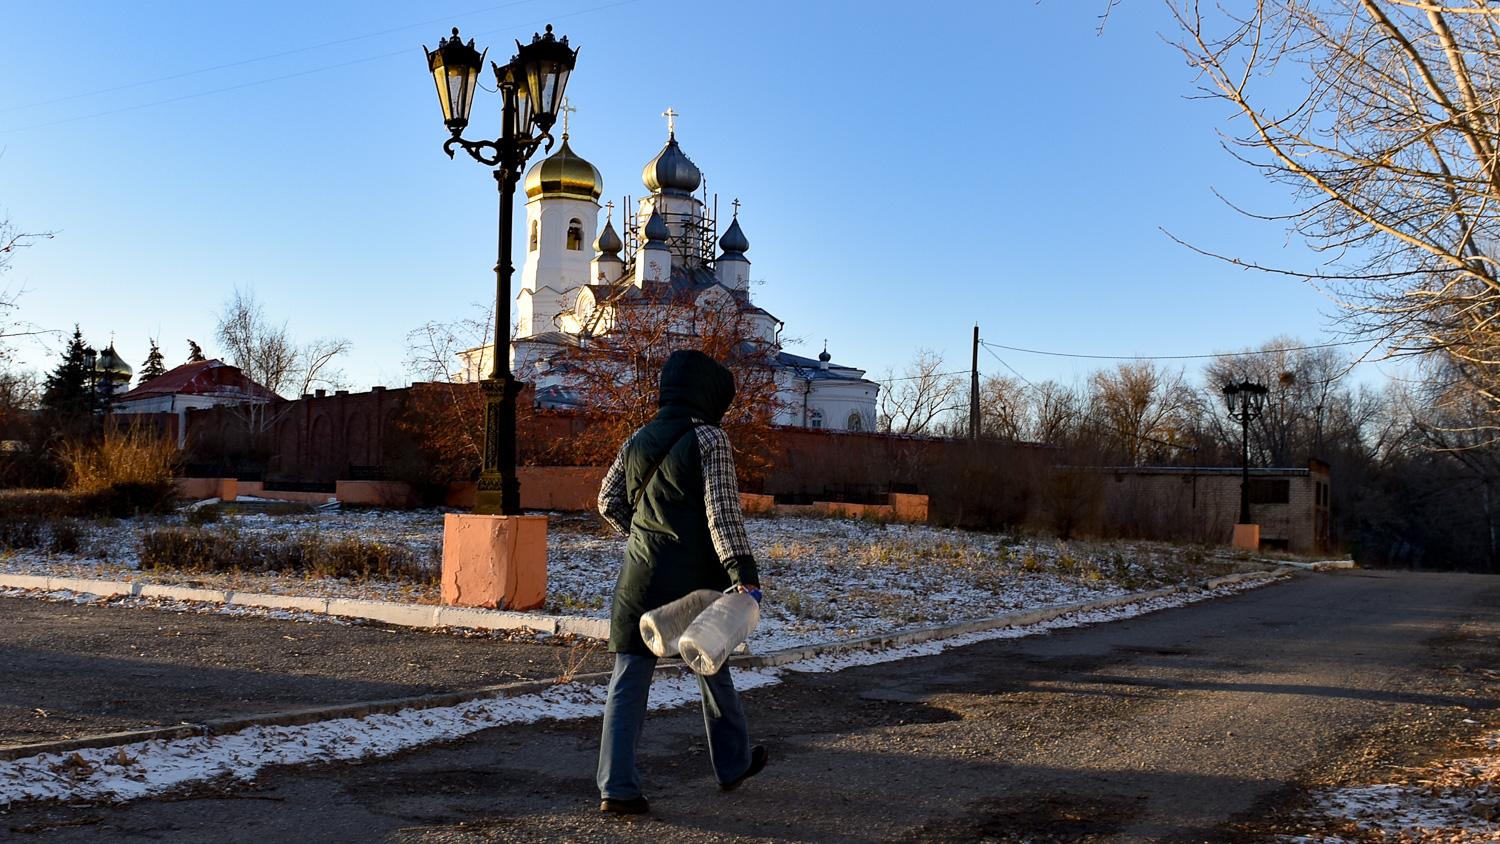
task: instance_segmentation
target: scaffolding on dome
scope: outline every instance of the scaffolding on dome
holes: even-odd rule
[[[672,233],[668,241],[668,249],[675,258],[700,262],[706,267],[713,267],[717,239],[717,194],[713,194],[711,203],[705,186],[701,200],[703,211],[701,217],[693,214],[657,210],[658,215]],[[638,212],[629,210],[637,207],[632,196],[626,195],[624,199],[624,262],[632,266],[636,252],[640,247],[640,231],[645,221]]]

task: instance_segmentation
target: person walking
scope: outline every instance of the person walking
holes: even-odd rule
[[[613,592],[609,649],[616,657],[605,706],[597,774],[602,813],[639,814],[649,811],[636,764],[636,751],[645,718],[656,658],[643,642],[639,629],[641,615],[699,589],[737,590],[759,596],[759,577],[741,512],[730,441],[719,425],[736,392],[732,373],[702,351],[675,351],[662,367],[658,413],[625,442],[603,480],[598,501],[599,512],[614,529],[627,536],[625,559]],[[727,666],[712,675],[698,677],[711,762],[721,789],[732,790],[763,769],[769,756],[763,746],[750,746],[747,724]]]

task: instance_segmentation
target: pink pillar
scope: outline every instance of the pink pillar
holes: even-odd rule
[[[443,603],[447,605],[520,610],[536,609],[544,605],[547,588],[547,516],[508,516],[461,514],[448,514],[445,518],[441,582]]]
[[[1233,548],[1253,551],[1258,551],[1260,547],[1260,526],[1256,524],[1235,524],[1232,543]]]

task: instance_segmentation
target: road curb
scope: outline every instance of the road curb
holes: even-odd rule
[[[1356,563],[1352,560],[1323,560],[1306,562],[1288,561],[1276,561],[1275,564],[1280,566],[1313,571],[1344,570],[1353,569],[1357,567]]]
[[[139,581],[114,581],[67,577],[0,574],[0,589],[13,588],[37,591],[65,591],[97,595],[103,598],[138,597],[220,604],[261,609],[288,610],[372,621],[399,626],[419,628],[462,627],[486,630],[509,630],[526,629],[549,634],[570,634],[599,639],[608,639],[609,620],[511,611],[338,598],[325,598],[244,592],[143,583]]]
[[[253,727],[291,726],[341,718],[363,718],[373,714],[389,714],[405,710],[452,706],[478,699],[507,697],[541,691],[563,682],[555,679],[526,681],[451,692],[278,711],[256,715],[206,721],[22,745],[0,746],[0,762],[40,755],[133,744],[138,742],[224,735]],[[775,667],[828,653],[898,647],[1007,627],[1025,627],[1076,613],[1132,604],[1187,592],[1196,592],[1256,580],[1273,581],[1296,571],[1285,567],[1273,571],[1232,574],[1190,585],[1173,587],[1085,602],[1055,606],[981,619],[841,642],[815,644],[733,657],[730,664],[745,669]],[[611,672],[597,672],[573,676],[566,682],[593,685],[607,683]],[[56,584],[63,581],[109,584],[114,582],[24,576],[51,583],[51,591],[68,588]],[[657,665],[657,674],[676,674],[685,672],[684,664],[675,660]],[[9,585],[20,575],[0,576],[0,588],[40,588]],[[292,600],[289,596],[258,596]],[[197,592],[215,590],[183,590]]]

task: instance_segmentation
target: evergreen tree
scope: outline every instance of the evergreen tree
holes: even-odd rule
[[[189,338],[188,342],[190,349],[189,357],[187,362],[191,363],[204,362],[206,358],[200,346],[193,340]]]
[[[62,362],[46,378],[42,400],[43,407],[58,417],[65,419],[81,417],[92,413],[98,404],[93,373],[90,369],[90,350],[85,344],[79,327],[75,325],[75,331],[63,354]]]
[[[166,372],[162,354],[154,337],[150,342],[150,350],[147,358],[143,364],[138,379],[137,386],[141,386]]]

